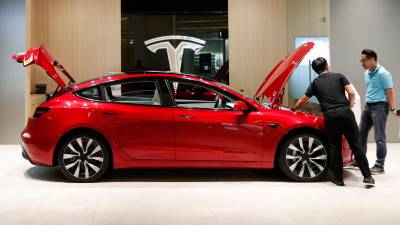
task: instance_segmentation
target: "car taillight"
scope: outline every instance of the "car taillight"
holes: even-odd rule
[[[50,109],[51,108],[42,107],[38,107],[38,109],[37,107],[33,116],[33,118],[38,118],[42,116],[47,113]]]

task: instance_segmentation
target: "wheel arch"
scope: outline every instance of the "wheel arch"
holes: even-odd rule
[[[319,130],[315,128],[311,127],[299,127],[291,130],[284,135],[279,142],[279,143],[275,152],[274,159],[274,168],[279,168],[278,164],[278,157],[281,150],[282,152],[282,148],[285,143],[287,140],[295,135],[302,133],[310,133],[318,136],[322,138],[325,143],[328,143],[328,138],[326,134]]]
[[[80,133],[86,133],[95,135],[103,139],[108,148],[109,153],[110,157],[110,168],[113,168],[113,159],[112,148],[109,142],[109,141],[102,133],[95,129],[87,127],[78,127],[67,131],[60,137],[54,149],[52,159],[53,162],[53,166],[57,166],[58,164],[57,156],[60,150],[60,147],[66,139],[75,134]]]

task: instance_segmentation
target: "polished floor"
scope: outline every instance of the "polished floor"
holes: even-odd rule
[[[195,224],[202,225],[225,224],[230,225],[241,224],[245,225],[262,224],[330,225],[353,224],[372,225],[399,224],[400,218],[400,144],[390,144],[386,170],[386,175],[375,176],[377,186],[369,189],[361,184],[362,177],[358,170],[345,170],[346,187],[336,187],[328,181],[329,177],[324,181],[316,183],[300,183],[292,182],[276,171],[250,170],[209,170],[203,169],[145,170],[120,170],[98,183],[79,184],[67,182],[57,169],[36,167],[22,159],[19,146],[0,146],[0,225],[22,224],[27,225],[72,225],[76,224],[111,225],[116,224],[143,225],[166,224],[177,225],[181,224],[188,225]],[[369,144],[369,159],[373,162],[375,149],[373,144]]]

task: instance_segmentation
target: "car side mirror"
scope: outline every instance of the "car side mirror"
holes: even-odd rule
[[[242,101],[238,100],[240,101],[235,101],[234,103],[234,107],[233,107],[235,111],[247,111],[248,109],[248,108],[247,104],[243,101]]]

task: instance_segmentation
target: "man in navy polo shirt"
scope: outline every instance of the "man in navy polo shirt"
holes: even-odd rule
[[[367,152],[367,141],[369,132],[373,126],[374,130],[375,138],[377,149],[377,159],[374,166],[370,169],[373,174],[384,174],[384,164],[387,153],[386,136],[385,132],[387,119],[389,112],[391,112],[396,116],[396,110],[395,101],[392,78],[391,74],[382,66],[377,63],[377,56],[376,52],[370,49],[363,49],[360,62],[365,70],[364,77],[366,85],[366,103],[364,111],[362,113],[360,125],[360,137],[365,153]]]

